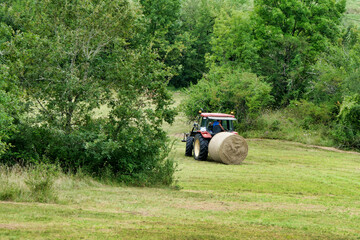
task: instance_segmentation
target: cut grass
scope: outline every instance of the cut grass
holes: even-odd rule
[[[0,202],[0,239],[127,239],[357,239],[360,234],[360,155],[327,151],[293,143],[273,140],[249,140],[249,154],[243,165],[231,166],[208,162],[197,161],[184,155],[184,145],[176,134],[180,130],[188,130],[180,114],[174,127],[168,126],[168,132],[176,140],[172,155],[178,162],[180,171],[176,173],[180,190],[168,188],[141,188],[108,186],[100,184],[85,184],[73,185],[70,180],[61,180],[58,189],[58,204]]]

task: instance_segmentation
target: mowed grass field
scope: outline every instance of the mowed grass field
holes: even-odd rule
[[[113,186],[102,184],[83,184],[62,188],[58,193],[59,202],[55,204],[8,202],[0,202],[0,239],[360,239],[360,155],[356,154],[327,151],[295,143],[272,140],[248,140],[249,154],[242,165],[232,166],[210,162],[196,161],[192,158],[184,156],[184,145],[181,141],[181,132],[188,131],[190,127],[184,117],[180,115],[173,126],[164,126],[175,141],[171,156],[178,163],[177,188],[144,188]],[[182,96],[176,92],[177,105]]]

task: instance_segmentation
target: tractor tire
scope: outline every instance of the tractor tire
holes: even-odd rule
[[[185,156],[192,156],[193,149],[194,137],[190,136],[188,136],[186,140],[186,143]]]
[[[208,148],[209,140],[202,137],[201,134],[197,134],[194,139],[194,159],[197,160],[206,160],[208,155]]]

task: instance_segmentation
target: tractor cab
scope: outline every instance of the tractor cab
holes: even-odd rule
[[[190,134],[191,136],[195,136],[196,133],[201,133],[202,136],[206,138],[210,138],[216,134],[216,133],[225,131],[226,132],[233,132],[236,134],[234,131],[234,123],[233,123],[236,119],[234,115],[219,113],[201,113],[199,117],[198,121],[199,122],[194,124],[194,127]]]
[[[232,116],[227,116],[223,117],[215,116],[201,116],[199,120],[199,128],[200,132],[209,132],[212,136],[216,134],[217,133],[224,131],[229,132],[234,132],[234,126],[233,121],[237,119]]]

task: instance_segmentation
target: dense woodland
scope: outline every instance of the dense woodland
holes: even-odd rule
[[[110,1],[92,0],[37,1],[29,0],[1,0],[0,8],[0,162],[8,164],[25,164],[47,163],[56,164],[65,170],[76,171],[81,169],[95,176],[107,176],[123,182],[146,184],[169,184],[173,181],[174,163],[168,156],[171,145],[162,127],[164,122],[172,123],[178,110],[193,119],[199,110],[222,112],[234,111],[238,120],[237,130],[247,137],[259,137],[276,138],[355,149],[360,149],[360,86],[359,82],[360,50],[360,32],[358,27],[344,17],[347,9],[345,0],[255,0],[251,2],[243,0],[117,0]],[[173,109],[170,88],[182,89],[187,97],[179,109]],[[95,114],[104,106],[109,109],[108,114]]]

